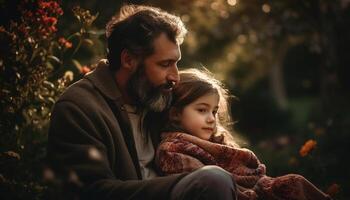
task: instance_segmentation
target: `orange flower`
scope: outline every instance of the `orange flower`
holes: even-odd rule
[[[327,194],[333,197],[339,192],[340,188],[340,186],[338,184],[334,183],[328,187],[326,191]]]
[[[65,46],[68,50],[68,48],[72,48],[72,43],[67,41],[65,44]]]
[[[314,140],[311,140],[311,139],[307,141],[301,148],[299,152],[299,154],[303,157],[304,157],[309,154],[309,152],[315,148],[317,144],[318,143]]]
[[[85,74],[91,71],[92,70],[88,67],[87,66],[83,66],[82,68],[81,66],[80,72],[83,74]]]

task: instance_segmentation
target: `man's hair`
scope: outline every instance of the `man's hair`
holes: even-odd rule
[[[158,8],[148,6],[134,5],[125,5],[121,7],[120,12],[113,17],[107,24],[106,31],[108,50],[107,57],[110,66],[112,70],[119,70],[121,63],[120,58],[121,52],[125,49],[131,54],[142,60],[154,52],[153,42],[160,34],[165,33],[169,40],[177,44],[181,44],[187,31],[183,23],[180,18]]]

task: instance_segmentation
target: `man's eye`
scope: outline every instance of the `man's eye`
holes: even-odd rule
[[[164,62],[159,64],[163,67],[167,67],[171,65],[171,62]]]

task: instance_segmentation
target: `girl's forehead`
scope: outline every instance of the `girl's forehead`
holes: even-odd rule
[[[216,106],[220,103],[219,102],[220,98],[218,93],[212,92],[210,93],[206,93],[208,94],[203,95],[195,100],[192,104],[199,105],[201,104],[215,107]]]

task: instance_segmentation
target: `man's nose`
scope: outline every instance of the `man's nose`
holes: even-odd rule
[[[172,66],[167,77],[168,81],[175,82],[176,85],[180,80],[179,74],[178,70],[177,65],[173,65],[175,66]]]

